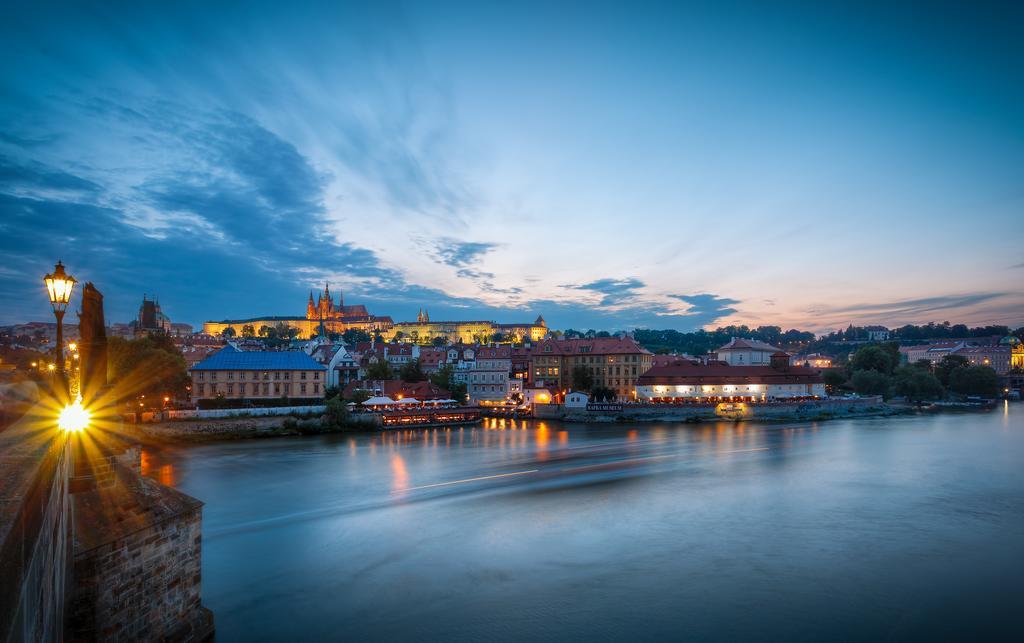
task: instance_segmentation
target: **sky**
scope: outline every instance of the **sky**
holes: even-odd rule
[[[0,324],[50,318],[41,278],[59,258],[80,282],[91,281],[105,294],[108,321],[132,320],[144,294],[157,297],[171,320],[199,324],[206,320],[304,314],[308,292],[325,284],[374,313],[408,321],[424,306],[433,318],[530,322],[540,313],[554,328],[698,328],[741,323],[825,331],[851,324],[951,322],[1024,326],[1024,48],[1022,3],[775,2],[395,3],[121,2],[64,4],[7,3],[0,26]]]

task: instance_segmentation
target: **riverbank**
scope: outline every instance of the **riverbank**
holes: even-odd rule
[[[592,405],[587,408],[568,408],[564,405],[539,405],[534,408],[534,416],[539,419],[559,420],[571,422],[602,423],[627,422],[696,422],[730,420],[737,421],[765,421],[824,420],[856,417],[889,416],[902,414],[914,410],[885,403],[881,397],[845,398],[791,402],[763,403],[653,404],[619,405],[614,404]]]
[[[377,429],[376,425],[354,422],[340,427],[328,426],[318,417],[274,416],[249,416],[245,417],[193,419],[189,420],[177,420],[133,425],[134,429],[140,436],[158,441],[175,442],[205,442],[227,440],[237,440],[369,431]]]

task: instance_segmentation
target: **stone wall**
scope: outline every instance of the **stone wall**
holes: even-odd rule
[[[0,434],[0,641],[53,641],[61,639],[71,550],[71,530],[69,484],[71,464],[70,447],[65,435],[39,419],[29,416]]]
[[[201,605],[201,531],[202,503],[139,475],[116,463],[116,486],[76,495],[76,550],[74,558],[74,593],[69,609],[69,640],[110,641],[143,640],[201,641],[211,637],[213,630],[212,613]]]

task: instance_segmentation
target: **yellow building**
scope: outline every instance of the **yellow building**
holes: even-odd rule
[[[611,337],[605,338],[556,340],[548,339],[531,348],[531,360],[530,385],[536,387],[548,387],[561,391],[570,391],[577,385],[572,380],[573,371],[578,367],[586,369],[592,378],[593,386],[611,388],[620,400],[630,399],[633,395],[638,378],[651,368],[653,355],[630,337]]]
[[[392,319],[386,316],[382,317],[371,315],[363,305],[344,306],[343,296],[339,295],[337,306],[329,290],[329,285],[325,285],[324,291],[319,295],[315,304],[312,292],[310,293],[305,316],[268,316],[249,319],[210,321],[204,322],[203,333],[219,337],[230,327],[238,337],[242,337],[247,326],[251,327],[254,334],[259,335],[261,327],[274,328],[283,327],[297,329],[299,338],[308,338],[318,334],[321,326],[329,333],[342,333],[350,329],[357,329],[372,333],[385,331],[393,325]]]
[[[430,321],[428,312],[421,310],[416,322],[401,322],[393,324],[388,330],[381,332],[386,341],[401,340],[427,345],[433,343],[434,338],[443,338],[447,343],[482,344],[491,342],[494,334],[502,334],[509,342],[520,343],[527,340],[536,342],[545,338],[548,332],[545,320],[539,316],[533,324],[502,324],[491,321]]]

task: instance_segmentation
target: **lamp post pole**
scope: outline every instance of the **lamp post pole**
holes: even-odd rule
[[[52,274],[47,274],[44,278],[44,282],[47,288],[47,292],[57,321],[56,334],[56,375],[60,384],[61,394],[67,396],[68,390],[65,375],[65,368],[63,354],[63,318],[73,290],[76,280],[65,272],[63,264],[58,261]]]

